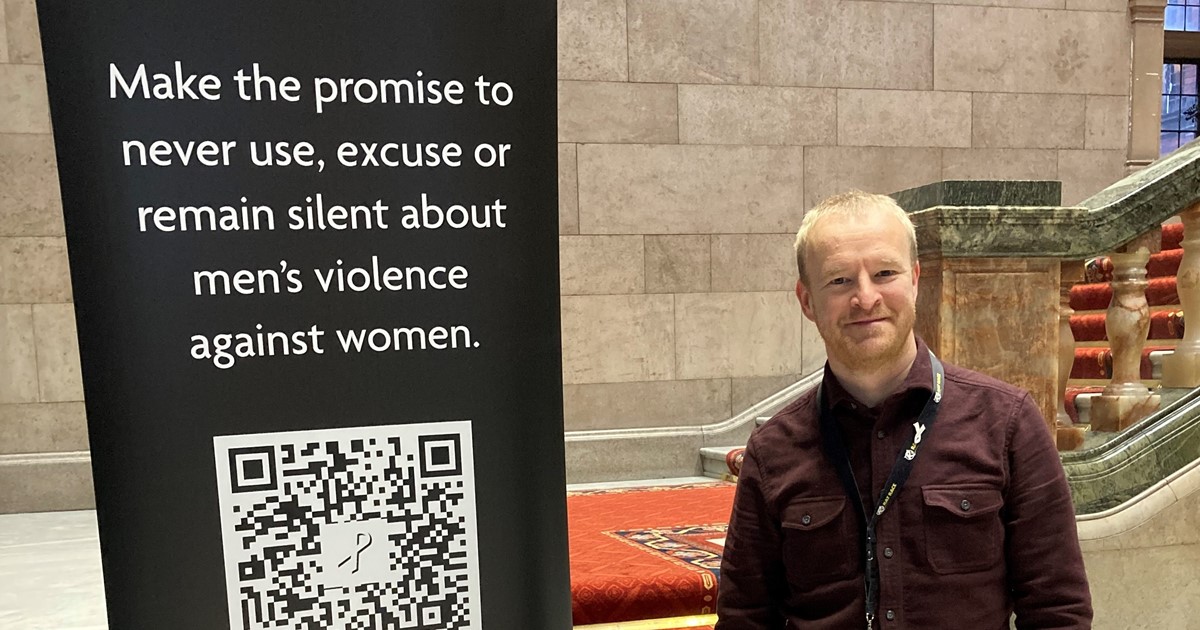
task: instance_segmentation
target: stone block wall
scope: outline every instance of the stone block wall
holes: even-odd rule
[[[559,0],[559,59],[560,223],[566,428],[570,430],[687,425],[721,420],[823,362],[823,349],[813,327],[803,320],[792,292],[796,280],[790,242],[805,210],[824,197],[852,187],[884,193],[944,179],[1062,179],[1065,204],[1081,200],[1124,176],[1130,75],[1128,19],[1125,0],[970,0],[934,1],[764,0]]]
[[[805,209],[826,195],[851,187],[886,192],[947,178],[1062,178],[1066,202],[1078,201],[1122,176],[1125,156],[1129,49],[1125,0],[956,0],[952,3],[911,0],[563,0],[559,1],[559,174],[565,408],[567,430],[690,425],[722,420],[822,364],[822,345],[795,305],[791,238]],[[0,455],[82,451],[88,447],[54,155],[33,0],[0,0],[0,397]]]
[[[0,109],[0,455],[55,453],[88,450],[70,279],[42,59],[33,0],[0,0]]]
[[[87,453],[88,442],[75,322],[55,158],[34,0],[0,0],[0,125],[0,513],[90,507],[93,502]]]

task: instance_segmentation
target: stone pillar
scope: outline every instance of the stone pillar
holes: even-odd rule
[[[975,370],[1030,391],[1047,421],[1047,429],[1054,433],[1058,406],[1059,308],[1061,280],[1059,259],[1046,258],[943,258],[923,256],[917,304],[917,331],[939,357],[951,363]]]
[[[1194,388],[1200,385],[1200,204],[1195,204],[1180,214],[1185,226],[1183,245],[1184,252],[1177,274],[1177,290],[1184,315],[1184,337],[1178,344],[1174,353],[1166,356],[1162,367],[1162,387]]]
[[[1146,267],[1150,254],[1146,248],[1135,248],[1132,252],[1111,254],[1113,267],[1112,298],[1106,314],[1106,330],[1113,358],[1113,374],[1111,383],[1092,402],[1090,417],[1091,428],[1095,431],[1120,431],[1156,410],[1160,402],[1159,396],[1151,393],[1141,381],[1140,369],[1141,355],[1149,330],[1149,309],[1146,297]]]
[[[1165,0],[1129,0],[1129,11],[1132,35],[1132,59],[1130,95],[1130,118],[1126,166],[1127,172],[1132,172],[1145,167],[1159,157],[1159,136],[1161,128],[1161,96],[1163,55],[1164,51],[1163,37]]]
[[[1061,270],[1059,309],[1057,392],[1055,397],[1057,405],[1057,418],[1055,424],[1057,444],[1060,451],[1076,450],[1083,443],[1083,428],[1076,426],[1067,413],[1065,403],[1065,393],[1073,364],[1076,344],[1070,325],[1070,318],[1075,312],[1069,305],[1071,288],[1082,280],[1084,275],[1084,263],[1080,261],[1065,261],[1060,264]]]

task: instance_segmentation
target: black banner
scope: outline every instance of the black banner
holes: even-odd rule
[[[563,458],[557,262],[555,4],[549,0],[400,2],[156,1],[88,3],[38,0],[79,333],[110,627],[115,630],[304,628],[563,629],[570,627]]]

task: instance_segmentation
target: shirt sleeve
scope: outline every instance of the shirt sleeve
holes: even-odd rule
[[[781,606],[786,590],[778,521],[769,513],[762,489],[763,480],[751,439],[745,453],[736,491],[723,554],[717,608],[718,620],[715,630],[777,630],[786,627]]]
[[[1006,554],[1009,584],[1014,601],[1017,628],[1021,630],[1085,630],[1091,628],[1093,609],[1078,537],[1073,504],[1064,471],[1054,442],[1039,410],[1027,393],[1015,407],[1009,422],[1009,479],[1005,504]]]

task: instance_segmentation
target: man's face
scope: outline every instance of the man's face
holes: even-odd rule
[[[802,278],[797,284],[797,294],[805,316],[816,324],[832,361],[853,370],[874,370],[887,368],[902,359],[908,344],[912,344],[919,265],[912,260],[905,228],[897,218],[879,211],[860,215],[826,216],[810,229],[806,263],[807,285]]]

